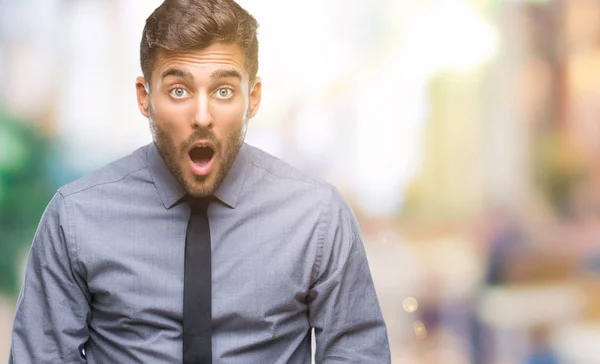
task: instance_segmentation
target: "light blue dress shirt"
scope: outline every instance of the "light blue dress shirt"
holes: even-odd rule
[[[9,364],[105,363],[180,363],[182,359],[182,330],[184,258],[185,235],[190,212],[188,205],[180,201],[185,192],[166,166],[152,142],[128,156],[61,188],[50,202],[41,220],[31,248],[24,284],[17,305]],[[213,363],[296,363],[309,364],[311,360],[311,328],[316,332],[316,363],[390,363],[388,339],[369,269],[358,224],[350,208],[338,191],[329,184],[307,177],[285,163],[258,149],[244,144],[208,210],[212,243],[213,335]]]

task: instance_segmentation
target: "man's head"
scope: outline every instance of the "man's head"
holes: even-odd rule
[[[138,77],[136,85],[138,104],[143,115],[148,117],[154,140],[165,162],[190,195],[197,197],[209,196],[219,187],[234,161],[245,137],[248,120],[254,116],[259,107],[261,95],[261,82],[256,76],[258,65],[258,43],[256,33],[258,24],[254,18],[232,0],[166,0],[146,21],[140,48],[140,57],[143,77]]]

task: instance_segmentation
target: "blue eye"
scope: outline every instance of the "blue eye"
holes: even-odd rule
[[[228,99],[232,97],[233,95],[233,90],[232,90],[229,88],[221,88],[217,90],[216,94],[217,98],[224,99]]]
[[[188,93],[187,92],[186,90],[180,87],[176,88],[175,88],[170,91],[171,96],[172,96],[175,98],[180,99],[186,97]]]

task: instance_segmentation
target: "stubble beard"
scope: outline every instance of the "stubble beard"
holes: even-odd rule
[[[191,196],[197,198],[212,196],[224,180],[231,168],[244,142],[247,129],[248,119],[246,114],[240,129],[231,133],[226,137],[227,147],[223,150],[223,144],[209,129],[198,129],[185,141],[181,145],[177,146],[169,133],[156,123],[153,110],[151,104],[149,106],[149,122],[152,136],[155,144],[165,163],[171,172],[183,187],[186,193]],[[192,175],[187,178],[183,164],[187,164],[187,154],[191,145],[199,140],[208,140],[212,142],[217,149],[213,158],[217,158],[214,162],[213,170],[209,176],[202,176]]]

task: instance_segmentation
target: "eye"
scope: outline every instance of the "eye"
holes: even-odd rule
[[[232,97],[233,95],[233,90],[229,88],[219,88],[216,92],[216,94],[217,98],[222,99],[228,99]]]
[[[187,96],[187,94],[188,94],[186,90],[180,87],[176,88],[175,88],[170,91],[170,95],[177,99],[181,99]]]

